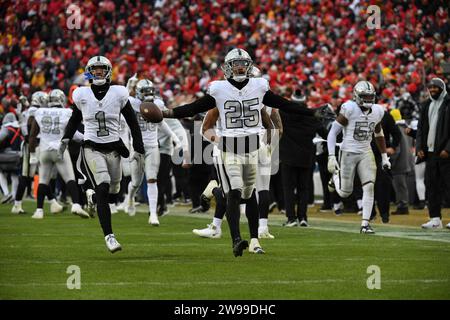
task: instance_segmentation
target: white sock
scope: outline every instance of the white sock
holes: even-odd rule
[[[214,216],[213,221],[214,222],[212,222],[214,226],[218,229],[221,229],[222,219],[216,218]]]
[[[241,214],[245,214],[246,210],[246,204],[244,203],[245,204],[240,204],[240,212]]]
[[[12,194],[14,199],[16,196],[17,189],[19,182],[18,176],[16,175],[11,175],[12,187]]]
[[[4,195],[8,195],[9,193],[7,180],[6,175],[2,172],[0,172],[0,186]]]
[[[363,189],[362,206],[362,226],[363,226],[367,225],[371,215],[374,202],[374,184],[372,183],[367,183],[362,187]]]
[[[41,208],[37,208],[35,212],[38,213],[43,213],[43,209]]]
[[[268,223],[268,219],[266,218],[262,218],[260,219],[259,220],[259,227],[267,227]]]
[[[58,204],[57,200],[54,198],[51,200],[51,204],[55,203]]]
[[[433,221],[438,223],[442,220],[438,217],[435,217],[431,219]]]
[[[20,207],[21,209],[22,205],[22,201],[16,201],[15,200],[14,205]]]
[[[158,192],[157,183],[147,183],[147,192],[149,207],[151,216],[152,215],[156,215],[157,213],[157,206]]]

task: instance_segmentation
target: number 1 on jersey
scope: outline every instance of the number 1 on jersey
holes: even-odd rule
[[[100,111],[95,114],[95,118],[98,122],[99,126],[99,130],[97,132],[97,136],[100,137],[108,136],[109,134],[109,132],[107,128],[106,127],[106,122],[105,113],[104,111]]]

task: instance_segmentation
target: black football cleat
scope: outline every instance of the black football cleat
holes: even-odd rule
[[[238,240],[234,242],[233,247],[233,253],[235,257],[242,256],[243,252],[247,247],[248,249],[248,241],[246,240]]]

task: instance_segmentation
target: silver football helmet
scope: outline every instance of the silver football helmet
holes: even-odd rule
[[[153,82],[147,79],[142,79],[137,82],[135,89],[137,98],[142,101],[153,101],[155,96],[155,88]]]
[[[232,79],[236,81],[241,82],[248,78],[252,69],[253,63],[252,59],[248,53],[245,50],[238,48],[231,50],[225,57],[224,64],[220,67],[224,73],[226,79]]]
[[[34,93],[33,92],[31,99],[31,106],[40,107],[38,108],[43,108],[47,107],[48,101],[48,94],[42,91],[38,91]]]
[[[376,93],[374,86],[368,81],[360,81],[354,86],[353,91],[353,98],[356,103],[361,107],[367,108],[371,108],[374,103],[375,103]]]
[[[66,104],[66,97],[63,91],[59,89],[53,89],[49,94],[48,108],[49,107],[60,107],[64,108]]]
[[[85,74],[90,83],[97,85],[102,85],[106,83],[111,81],[112,71],[112,65],[110,61],[106,57],[102,56],[95,56],[88,60],[85,70]],[[98,66],[103,70],[103,74],[98,73]]]

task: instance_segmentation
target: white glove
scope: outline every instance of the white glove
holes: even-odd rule
[[[30,153],[30,157],[29,161],[30,165],[38,164],[38,159],[36,155],[36,153]]]
[[[62,160],[64,156],[64,153],[69,143],[69,139],[67,137],[66,139],[62,139],[60,143],[60,146],[57,153],[58,155],[58,159]]]
[[[389,160],[389,156],[388,158],[387,153],[383,153],[381,154],[382,158],[382,166],[383,170],[390,170],[391,168],[391,164]]]
[[[336,170],[339,170],[339,166],[337,161],[335,155],[329,155],[328,160],[328,162],[327,167],[329,172],[333,174]]]

